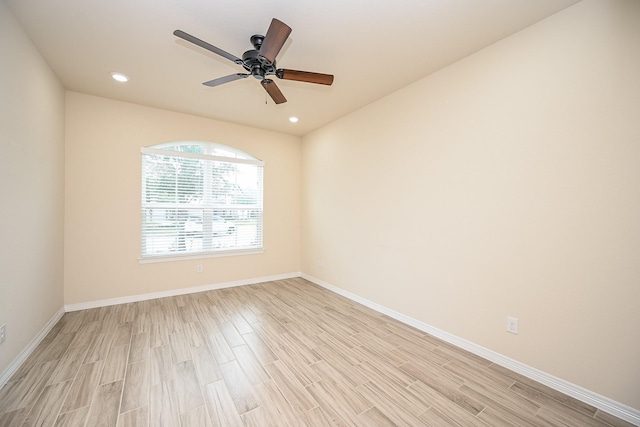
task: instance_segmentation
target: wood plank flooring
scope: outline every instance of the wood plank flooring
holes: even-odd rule
[[[66,313],[0,392],[0,426],[174,426],[178,427],[257,426],[626,426],[630,424],[453,346],[302,279],[293,279]]]

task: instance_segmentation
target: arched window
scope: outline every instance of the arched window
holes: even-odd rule
[[[241,151],[224,145],[202,142],[176,142],[142,148],[142,227],[141,262],[148,261],[178,259],[190,257],[262,252],[263,188],[263,162]]]

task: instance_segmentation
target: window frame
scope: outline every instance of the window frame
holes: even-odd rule
[[[264,168],[265,162],[241,150],[223,144],[201,141],[177,141],[141,147],[141,169],[140,242],[139,263],[149,263],[230,256],[259,254],[264,253]],[[147,179],[145,165],[145,155],[155,155],[187,159],[203,160],[211,166],[202,166],[206,169],[214,166],[215,162],[222,162],[228,164],[237,164],[254,165],[259,168],[257,175],[259,187],[258,198],[254,204],[248,204],[249,210],[258,210],[258,222],[256,226],[256,236],[259,240],[259,246],[221,249],[214,249],[212,245],[205,250],[205,240],[209,242],[220,235],[211,229],[207,235],[207,230],[201,230],[203,250],[195,251],[170,251],[153,254],[145,254],[146,239],[150,238],[150,232],[145,232],[147,224],[145,214],[145,209],[152,209],[157,205],[157,209],[180,210],[203,210],[202,218],[216,218],[215,210],[240,210],[239,205],[203,205],[195,208],[191,207],[187,208],[182,206],[188,204],[184,202],[145,202]],[[177,150],[173,147],[202,146],[203,153],[188,152]],[[203,174],[202,182],[203,190],[203,198],[206,191],[206,179]],[[232,155],[229,156],[215,154],[216,150],[222,150]],[[172,238],[180,240],[180,231],[176,231]],[[203,212],[210,209],[210,213]],[[191,215],[189,211],[187,218]]]

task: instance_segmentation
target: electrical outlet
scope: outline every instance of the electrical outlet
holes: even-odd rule
[[[6,338],[6,324],[2,324],[4,325],[0,326],[0,344],[4,343],[4,342]]]
[[[318,259],[317,264],[318,268],[320,269],[324,269],[325,267],[325,266],[324,262],[320,259]]]
[[[196,269],[197,273],[202,273],[203,271],[203,265],[201,264],[197,264],[197,265]]]
[[[518,318],[512,317],[507,316],[506,331],[514,334],[518,334]]]

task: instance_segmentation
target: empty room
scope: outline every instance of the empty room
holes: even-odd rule
[[[356,0],[236,2],[204,1],[0,0],[0,426],[640,426],[640,0]]]

